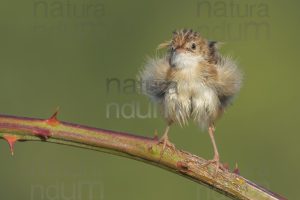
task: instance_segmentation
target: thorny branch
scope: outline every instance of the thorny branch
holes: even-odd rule
[[[161,158],[162,145],[158,143],[157,137],[150,138],[124,133],[106,130],[57,121],[57,112],[47,120],[0,115],[0,137],[6,140],[9,144],[12,154],[15,142],[20,141],[42,141],[79,147],[99,151],[130,158],[154,165],[177,174],[201,184],[209,187],[217,191],[234,199],[261,200],[283,200],[284,198],[261,187],[237,174],[226,171],[220,171],[216,175],[214,165],[203,166],[206,160],[179,149],[172,149],[167,147]]]

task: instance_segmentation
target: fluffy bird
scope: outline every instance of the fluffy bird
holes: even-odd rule
[[[168,134],[170,127],[173,123],[178,123],[182,126],[188,124],[189,119],[193,119],[202,129],[207,129],[214,149],[214,155],[213,159],[208,161],[208,164],[212,163],[216,164],[217,171],[221,167],[219,155],[214,135],[215,129],[214,125],[217,120],[231,103],[234,97],[240,90],[242,79],[242,75],[234,61],[229,57],[222,56],[218,51],[218,42],[207,40],[198,33],[192,30],[183,29],[173,32],[173,36],[171,40],[160,44],[158,48],[167,48],[167,54],[160,58],[150,58],[140,73],[140,80],[142,84],[142,91],[160,106],[162,114],[166,121],[167,125],[164,133],[159,142],[163,144],[163,152],[166,146],[175,147],[168,139]]]

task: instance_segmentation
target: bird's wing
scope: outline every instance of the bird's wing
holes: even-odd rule
[[[166,79],[167,73],[170,67],[168,62],[166,58],[164,57],[165,58],[153,59],[149,59],[144,67],[141,71],[139,75],[139,80],[141,83],[141,91],[155,101],[160,101],[164,96],[167,89],[169,85],[168,81]]]
[[[218,76],[217,81],[215,87],[222,105],[224,107],[231,103],[232,100],[235,95],[239,92],[242,82],[242,74],[238,68],[235,62],[229,57],[221,57],[218,62],[216,67]]]

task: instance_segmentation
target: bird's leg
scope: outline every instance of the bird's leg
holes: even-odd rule
[[[163,151],[165,150],[166,146],[168,146],[172,148],[173,149],[175,149],[175,145],[170,142],[168,135],[168,133],[170,129],[170,124],[168,124],[163,135],[159,140],[159,143],[163,143]]]
[[[220,168],[224,170],[225,169],[221,163],[220,162],[219,155],[217,147],[214,136],[215,129],[213,125],[210,125],[208,129],[209,135],[213,146],[214,152],[214,158],[211,160],[209,160],[203,165],[206,166],[210,164],[213,163],[216,165],[216,174],[219,169]]]
[[[219,155],[217,147],[214,136],[215,130],[214,126],[210,126],[208,129],[209,135],[213,146],[214,152],[214,158],[213,160],[217,162],[219,162]]]
[[[163,145],[162,150],[160,155],[160,159],[161,159],[166,147],[167,146],[171,148],[173,150],[175,150],[175,146],[174,144],[170,142],[168,135],[168,134],[171,124],[168,124],[162,137],[159,139],[158,144],[162,143]]]

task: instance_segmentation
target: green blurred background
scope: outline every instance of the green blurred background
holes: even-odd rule
[[[189,27],[199,31],[208,38],[225,42],[221,51],[237,59],[245,76],[245,81],[240,94],[234,104],[217,124],[216,137],[222,160],[232,167],[238,162],[241,174],[249,179],[291,199],[297,199],[298,195],[294,189],[299,182],[299,146],[300,139],[298,122],[299,102],[299,49],[300,36],[299,19],[299,1],[273,1],[269,0],[241,1],[216,0],[212,1],[194,0],[190,1],[174,0],[165,1],[111,0],[52,0],[6,1],[0,2],[0,113],[4,114],[42,118],[48,118],[58,105],[62,109],[59,118],[64,121],[78,123],[96,127],[130,132],[151,137],[156,128],[161,133],[165,126],[163,121],[151,106],[147,98],[130,89],[130,85],[145,62],[147,56],[155,56],[157,44],[170,38],[172,31],[178,28]],[[35,200],[40,199],[93,199],[102,200],[111,199],[189,199],[193,200],[212,199],[228,199],[221,195],[195,183],[158,168],[124,158],[86,150],[46,143],[16,143],[15,156],[10,156],[8,146],[5,141],[0,140],[0,198],[8,200],[25,199]],[[213,150],[207,133],[199,130],[195,124],[182,128],[173,126],[170,135],[172,141],[179,147],[206,158],[213,157]],[[107,79],[116,78],[120,85],[120,90],[114,85],[107,85]],[[119,118],[117,112],[107,108],[114,103],[119,107]],[[143,118],[139,113],[145,114],[149,111],[149,116]]]

